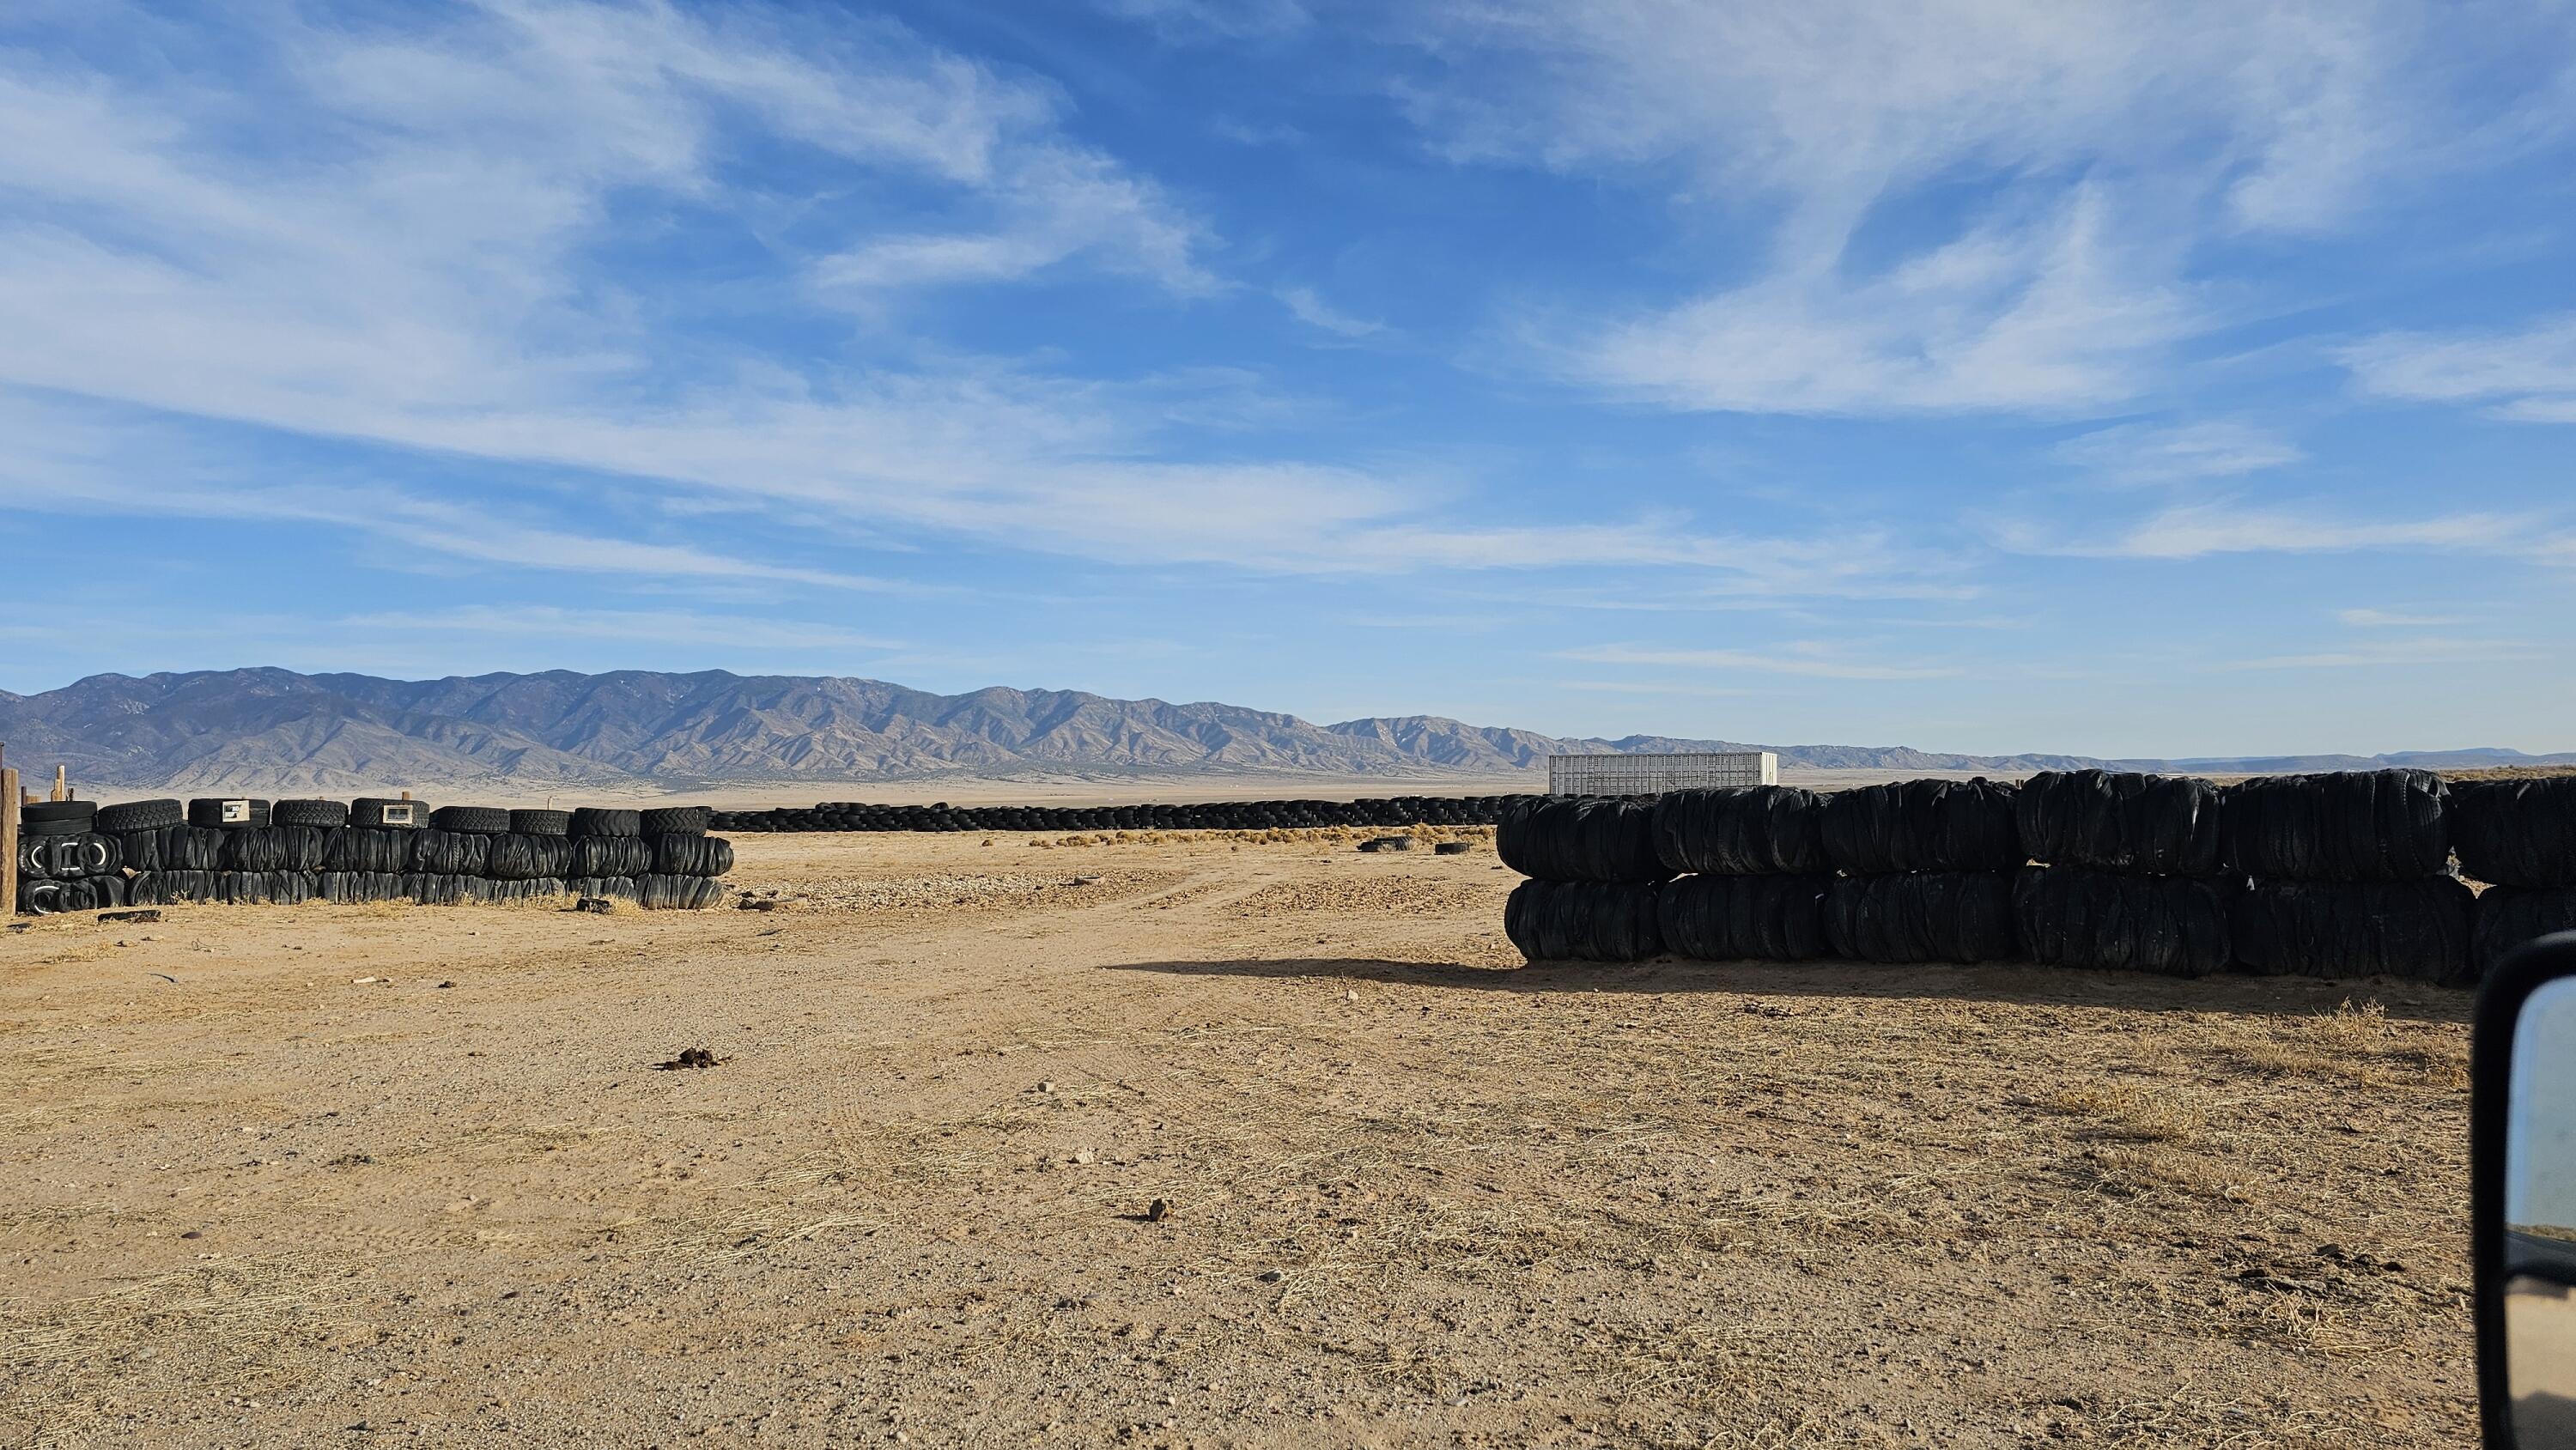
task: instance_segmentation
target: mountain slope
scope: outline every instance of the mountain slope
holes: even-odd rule
[[[1785,765],[1822,769],[2023,772],[2103,763],[2069,755],[1965,756],[1894,747],[1758,746],[1647,736],[1573,740],[1422,715],[1325,724],[1222,704],[1112,699],[1083,692],[989,688],[951,697],[859,678],[648,672],[500,674],[417,681],[260,668],[129,677],[103,674],[31,696],[0,694],[0,733],[14,763],[36,770],[60,761],[92,788],[354,792],[410,785],[614,786],[862,780],[946,775],[1213,773],[1382,777],[1388,780],[1531,773],[1551,754],[1775,749]],[[2175,762],[2202,770],[2346,768],[2380,763],[2497,764],[2574,760],[2487,750],[2395,757]]]

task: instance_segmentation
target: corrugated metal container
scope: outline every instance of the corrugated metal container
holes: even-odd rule
[[[1778,784],[1777,755],[1770,752],[1556,755],[1548,757],[1550,795],[1652,795],[1677,790],[1712,787]]]

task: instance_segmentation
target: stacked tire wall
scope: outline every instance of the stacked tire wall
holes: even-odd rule
[[[101,807],[85,802],[32,802],[22,808],[18,911],[31,914],[189,902],[257,904],[408,902],[426,905],[604,897],[655,908],[699,909],[716,903],[734,859],[729,841],[707,835],[711,814],[705,808],[540,810],[428,805],[407,800],[260,800],[139,801]]]
[[[1849,960],[1893,964],[1948,962],[1962,965],[2020,960],[2022,953],[2013,913],[2013,876],[2026,859],[2015,819],[2016,787],[1975,778],[1967,781],[1919,780],[1850,789],[1822,797],[1819,811],[1826,859],[1843,874],[1829,885],[1826,901],[1826,933],[1835,955]]]
[[[2440,777],[2428,771],[2384,771],[2256,778],[2228,788],[2221,831],[2233,895],[2226,915],[2235,960],[2259,974],[2321,976],[2387,975],[2455,985],[2476,980],[2471,941],[2476,904],[2472,890],[2452,873],[2447,787]]]
[[[2576,776],[2449,785],[2429,771],[2388,770],[2251,779],[2228,787],[2201,778],[2095,771],[2041,773],[2020,784],[1921,780],[1821,794],[1780,786],[1676,792],[1650,800],[1530,798],[1505,811],[1497,844],[1504,863],[1528,877],[1506,907],[1506,932],[1528,960],[1635,961],[1661,954],[1705,960],[2011,963],[2198,977],[2225,970],[2271,975],[2388,976],[2448,985],[2473,984],[2516,946],[2551,931],[2576,930]]]
[[[1494,826],[1517,804],[1547,798],[1527,796],[1436,797],[1402,796],[1354,801],[1282,800],[1104,807],[951,806],[944,803],[904,806],[835,802],[806,807],[714,812],[711,828],[734,834],[781,832],[1059,832],[1312,829],[1335,827],[1392,828],[1421,824],[1440,826]]]

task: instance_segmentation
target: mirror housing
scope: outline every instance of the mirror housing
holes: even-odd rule
[[[2516,1177],[2530,1184],[2536,1166],[2513,1161],[2516,1151],[2529,1152],[2537,1124],[2565,1142],[2562,1158],[2544,1166],[2553,1177],[2576,1182],[2576,1091],[2546,1102],[2514,1102],[2516,1086],[2530,1086],[2536,1063],[2526,1055],[2548,1044],[2520,1041],[2528,1003],[2542,993],[2546,1022],[2567,1024],[2565,1049],[2552,1055],[2552,1078],[2576,1085],[2576,931],[2541,938],[2513,954],[2490,975],[2478,999],[2473,1026],[2471,1131],[2474,1303],[2483,1445],[2489,1450],[2576,1450],[2576,1394],[2560,1394],[2557,1383],[2576,1385],[2576,1238],[2567,1239],[2563,1257],[2556,1237],[2519,1233],[2510,1219]],[[2529,1360],[2537,1338],[2562,1337],[2567,1345],[2564,1363],[2553,1352],[2545,1367],[2553,1388],[2543,1404],[2517,1406],[2513,1351],[2518,1337]],[[2543,1367],[2525,1363],[2521,1379],[2529,1382]],[[2566,1221],[2560,1227],[2576,1226],[2576,1210],[2560,1209]]]

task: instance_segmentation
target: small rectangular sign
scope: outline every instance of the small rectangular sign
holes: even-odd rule
[[[225,824],[248,823],[252,817],[250,800],[225,800],[221,807],[221,819]]]
[[[381,809],[382,823],[387,826],[408,826],[414,824],[414,808],[411,803],[385,805]]]

